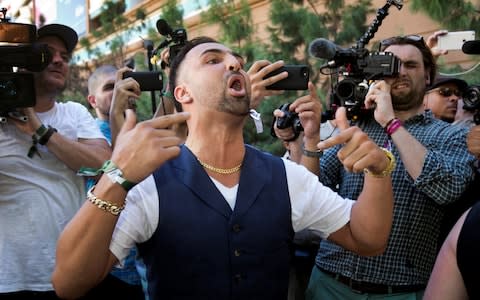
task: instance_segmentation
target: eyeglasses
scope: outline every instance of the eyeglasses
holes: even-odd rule
[[[437,88],[427,91],[427,94],[433,92],[438,92],[441,96],[445,97],[449,97],[453,95],[457,96],[458,97],[462,97],[462,93],[461,91],[457,89],[453,89],[446,87],[439,87],[441,88]]]
[[[405,36],[397,36],[385,39],[381,41],[379,47],[380,51],[384,50],[387,47],[393,45],[400,44],[398,45],[405,44],[420,44],[424,46],[426,46],[423,36],[417,35],[407,35]]]

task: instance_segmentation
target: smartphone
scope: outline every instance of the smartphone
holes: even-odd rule
[[[162,72],[158,71],[152,71],[138,72],[128,71],[123,73],[123,79],[130,77],[134,79],[139,83],[141,91],[161,91],[163,88],[163,79]]]
[[[283,72],[286,71],[288,72],[288,77],[266,87],[266,89],[273,90],[304,90],[308,89],[309,73],[309,69],[307,65],[286,65],[267,74],[264,78],[268,78]]]
[[[463,44],[467,41],[474,40],[475,38],[475,31],[459,31],[455,32],[448,32],[447,34],[440,36],[438,36],[438,48],[445,50],[458,50],[462,49]]]

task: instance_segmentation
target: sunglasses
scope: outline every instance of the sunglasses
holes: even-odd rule
[[[453,89],[446,87],[447,88],[441,87],[439,88],[437,88],[427,91],[427,93],[436,92],[438,92],[441,96],[448,97],[454,95],[458,97],[462,97],[462,93],[461,91],[457,89]]]
[[[389,46],[399,44],[420,44],[424,46],[426,46],[423,36],[417,35],[408,35],[404,36],[397,36],[385,39],[380,42],[379,48],[380,52]]]

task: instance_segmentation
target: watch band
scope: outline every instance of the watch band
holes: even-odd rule
[[[302,152],[304,156],[316,158],[321,158],[323,155],[323,151],[320,150],[316,151],[310,151],[306,149],[305,148],[303,144],[302,145]]]
[[[132,182],[123,177],[123,173],[111,160],[107,160],[103,165],[100,170],[107,175],[107,176],[111,181],[120,185],[127,191],[134,187],[137,183]]]

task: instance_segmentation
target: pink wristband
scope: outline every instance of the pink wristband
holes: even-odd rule
[[[386,128],[385,130],[387,134],[388,135],[390,136],[403,125],[402,121],[398,119],[394,119],[394,120],[390,122],[390,123]]]

